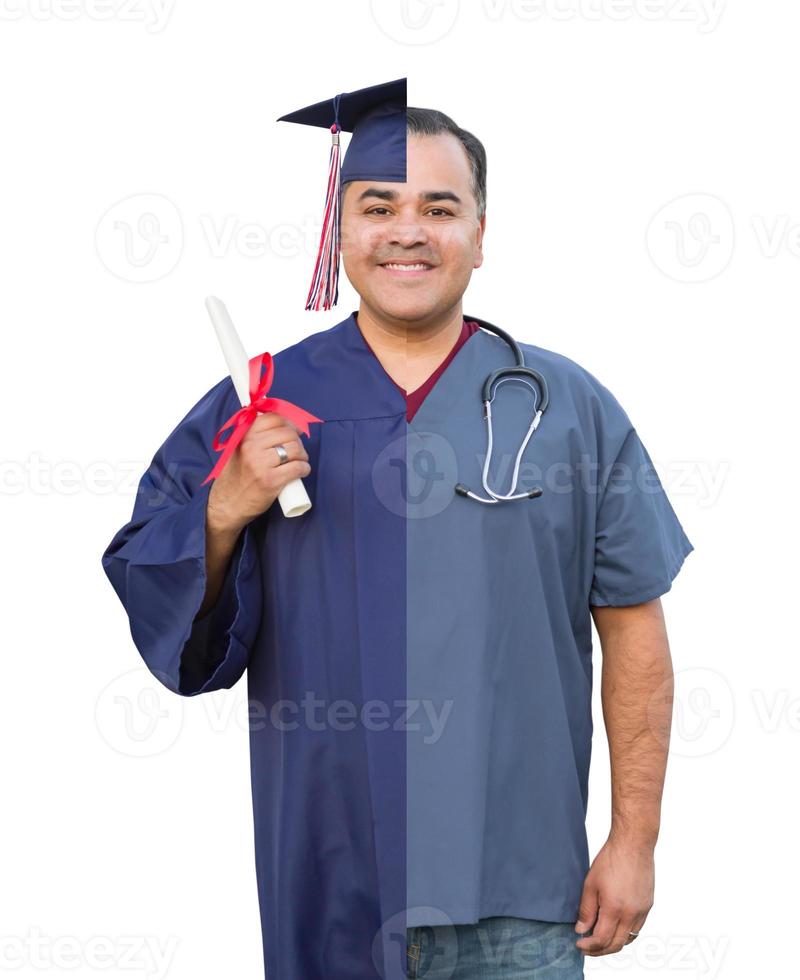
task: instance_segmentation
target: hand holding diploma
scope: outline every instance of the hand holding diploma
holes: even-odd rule
[[[220,486],[214,488],[214,506],[225,513],[230,524],[243,526],[278,500],[286,517],[294,517],[304,513],[312,506],[300,478],[311,472],[307,453],[299,437],[299,430],[308,435],[308,423],[323,421],[290,402],[266,395],[272,383],[274,369],[271,356],[266,352],[249,360],[223,303],[215,297],[208,297],[206,303],[242,406],[221,428],[214,439],[214,449],[224,453],[203,483],[216,478]],[[226,440],[220,439],[224,431],[233,428]],[[273,453],[265,451],[282,447]]]

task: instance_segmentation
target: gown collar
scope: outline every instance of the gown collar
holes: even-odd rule
[[[355,311],[332,327],[314,334],[275,355],[275,375],[270,395],[291,400],[326,421],[341,421],[406,416],[407,408],[405,393],[390,376],[367,343],[358,325]],[[513,356],[501,338],[479,329],[463,343],[421,404],[409,425],[419,427],[430,421],[443,418],[464,397],[479,401],[480,395],[479,385],[493,367],[514,362]],[[466,319],[482,323],[481,318],[465,315]]]
[[[475,350],[480,347],[486,352],[486,338],[491,349],[492,341],[496,341],[503,347],[507,346],[495,335],[479,330],[467,338],[460,346],[417,409],[410,426],[421,424],[429,413],[433,416],[438,417],[447,412],[460,395],[453,385],[463,386],[470,373],[476,370],[480,357],[476,361]],[[343,324],[352,335],[353,347],[365,353],[372,362],[371,368],[379,374],[389,389],[402,400],[403,405],[406,406],[406,395],[404,391],[387,372],[365,338],[358,325],[355,310]],[[483,327],[483,321],[477,317],[466,314],[462,317],[466,321],[474,321]],[[464,365],[469,365],[465,377]],[[485,339],[475,342],[477,336]],[[514,359],[509,353],[511,364]]]

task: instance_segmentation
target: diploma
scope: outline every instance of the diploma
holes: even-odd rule
[[[250,402],[249,377],[249,361],[248,357],[224,303],[218,298],[211,296],[206,298],[205,303],[210,316],[235,389],[242,405],[246,407]],[[289,483],[279,492],[278,499],[284,515],[288,517],[300,516],[310,509],[312,505],[302,482],[298,477]]]

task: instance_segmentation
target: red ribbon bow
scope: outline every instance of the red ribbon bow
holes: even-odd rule
[[[268,351],[249,359],[249,381],[250,403],[243,406],[228,419],[215,436],[213,443],[214,451],[224,451],[202,485],[215,478],[221,473],[237,446],[242,440],[259,413],[278,412],[297,426],[305,435],[309,435],[308,422],[324,422],[288,400],[267,396],[274,376],[274,366],[272,358]],[[232,426],[235,428],[224,443],[220,438],[223,432]],[[262,378],[261,374],[262,363],[267,368]]]

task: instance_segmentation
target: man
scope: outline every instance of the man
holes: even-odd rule
[[[481,504],[462,491],[486,482],[481,389],[487,375],[514,364],[510,349],[485,320],[463,316],[462,299],[473,270],[482,264],[487,161],[481,142],[440,113],[405,107],[405,79],[331,99],[283,119],[334,129],[327,216],[341,207],[341,252],[348,277],[361,298],[357,313],[277,354],[272,391],[324,419],[303,442],[294,426],[272,411],[259,416],[214,482],[202,484],[213,462],[211,440],[238,405],[229,378],[212,388],[169,435],[143,477],[132,520],[116,534],[103,557],[104,568],[129,613],[133,637],[149,668],[172,690],[187,697],[234,685],[247,667],[256,852],[266,971],[271,980],[334,980],[410,976],[436,978],[581,977],[583,957],[617,952],[640,931],[653,901],[653,864],[670,721],[671,663],[660,602],[691,548],[631,422],[611,393],[584,368],[554,352],[519,343],[526,365],[546,379],[550,402],[522,454],[517,453],[544,392],[526,384],[500,383],[493,399],[492,490],[500,496],[513,481],[526,498]],[[603,704],[612,762],[612,822],[608,839],[590,867],[584,825],[591,740],[591,617],[603,647]],[[337,224],[325,222],[311,296],[336,296]],[[284,519],[276,500],[283,485],[301,477],[314,506],[301,518]],[[336,189],[338,126],[353,135]]]

